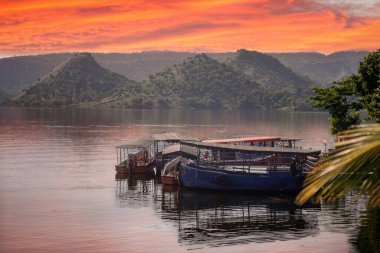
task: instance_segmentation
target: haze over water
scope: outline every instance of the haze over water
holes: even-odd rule
[[[116,146],[133,139],[150,137],[154,133],[173,131],[204,138],[244,135],[278,135],[284,137],[298,137],[303,139],[303,146],[324,149],[323,140],[327,140],[329,148],[333,145],[334,137],[329,134],[328,114],[322,113],[305,113],[268,111],[252,112],[230,111],[168,110],[33,109],[13,108],[0,108],[0,252],[186,252],[190,250],[204,252],[356,252],[353,242],[357,235],[361,220],[366,219],[365,204],[362,198],[347,197],[334,204],[323,204],[301,208],[292,204],[293,196],[252,194],[248,195],[183,191],[162,186],[158,180],[150,177],[144,177],[115,180]]]

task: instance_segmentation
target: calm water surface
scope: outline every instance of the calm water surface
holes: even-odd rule
[[[146,137],[159,132],[174,131],[203,138],[242,135],[274,135],[303,138],[303,146],[324,150],[323,139],[327,140],[329,148],[333,145],[334,137],[329,134],[328,114],[322,113],[260,112],[235,112],[160,110],[31,109],[11,108],[0,108],[0,252],[189,252],[354,252],[358,250],[356,245],[366,220],[370,225],[373,219],[366,209],[364,199],[350,196],[333,204],[312,205],[300,208],[292,204],[294,196],[285,195],[229,194],[185,191],[163,186],[157,179],[150,177],[115,178],[114,166],[116,159],[115,146],[137,138]],[[373,241],[380,239],[376,233]]]

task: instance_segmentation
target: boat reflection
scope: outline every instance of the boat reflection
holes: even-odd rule
[[[162,219],[177,222],[179,239],[181,243],[193,245],[204,244],[210,247],[214,247],[254,242],[264,242],[282,240],[294,240],[313,235],[318,234],[318,218],[319,206],[312,206],[300,208],[293,204],[295,195],[284,195],[230,194],[222,193],[178,190],[177,192],[168,192],[163,189],[162,196]]]
[[[121,206],[152,206],[163,221],[172,224],[178,231],[179,243],[193,247],[215,247],[242,244],[253,242],[262,242],[296,240],[318,234],[318,215],[320,211],[320,206],[312,205],[301,208],[293,204],[295,195],[263,194],[254,193],[246,194],[210,192],[202,191],[191,191],[178,188],[180,187],[162,185],[154,178],[128,180],[117,180],[117,195]]]
[[[116,186],[116,198],[120,207],[144,207],[149,206],[152,201],[152,197],[156,199],[158,186],[159,179],[155,177],[153,173],[151,174],[137,174],[133,175],[123,174],[118,174],[118,172],[115,176]]]

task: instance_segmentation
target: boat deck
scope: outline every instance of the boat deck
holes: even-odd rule
[[[227,144],[207,143],[202,142],[186,141],[180,141],[181,149],[189,148],[185,146],[209,149],[216,149],[220,150],[225,151],[239,152],[249,154],[282,154],[291,155],[312,156],[318,156],[321,152],[320,150],[312,149],[306,149],[288,148],[274,147],[252,146],[247,146]]]

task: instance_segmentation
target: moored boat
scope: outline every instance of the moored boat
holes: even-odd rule
[[[155,162],[156,171],[160,172],[163,168],[166,163],[179,156],[181,152],[180,153],[180,148],[179,141],[184,140],[197,141],[198,139],[194,137],[184,135],[179,133],[173,132],[166,132],[162,133],[154,134],[152,137],[154,141],[154,150],[156,159]]]
[[[180,164],[179,177],[180,187],[196,189],[206,189],[226,191],[296,191],[301,189],[305,175],[304,166],[308,156],[319,156],[320,150],[297,149],[288,147],[284,148],[269,146],[247,146],[215,143],[182,141],[180,146],[188,149],[190,147],[197,148],[197,158],[192,160],[188,159],[182,159]]]
[[[150,173],[153,167],[155,159],[154,155],[152,154],[153,148],[153,144],[154,144],[153,140],[138,140],[127,144],[121,145],[116,147],[117,153],[117,165],[115,165],[116,172],[120,174],[127,174],[131,173],[138,174]]]
[[[179,164],[182,158],[178,157],[168,162],[164,167],[164,168],[161,172],[161,179],[163,184],[166,185],[178,185],[178,178]]]

